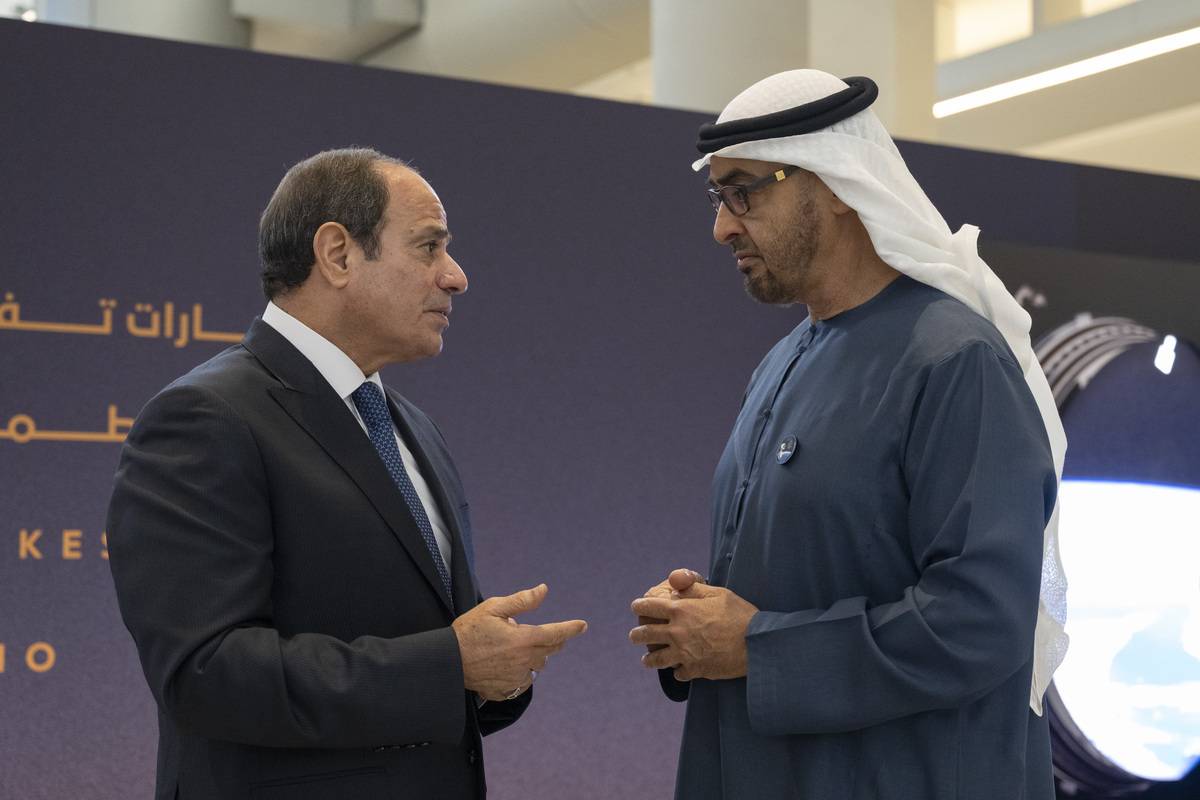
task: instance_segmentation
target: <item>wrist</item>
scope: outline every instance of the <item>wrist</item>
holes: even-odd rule
[[[456,645],[455,649],[458,671],[461,675],[464,688],[469,691],[475,691],[468,664],[469,645],[459,623],[460,618],[450,625],[450,629],[453,633]]]

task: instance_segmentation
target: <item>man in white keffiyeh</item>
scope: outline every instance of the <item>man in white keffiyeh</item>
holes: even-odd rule
[[[755,372],[714,480],[712,559],[707,584],[690,570],[678,570],[633,605],[642,622],[630,638],[651,648],[643,663],[657,669],[668,697],[688,702],[676,797],[1053,798],[1047,721],[1040,700],[1065,652],[1065,585],[1056,545],[1056,498],[1066,442],[1057,410],[1029,341],[1029,318],[977,253],[975,226],[952,232],[916,182],[870,106],[879,91],[869,78],[840,79],[817,70],[796,70],[767,77],[733,99],[715,122],[701,127],[695,170],[708,166],[717,242],[731,246],[749,294],[765,303],[807,305],[808,317],[773,348]]]

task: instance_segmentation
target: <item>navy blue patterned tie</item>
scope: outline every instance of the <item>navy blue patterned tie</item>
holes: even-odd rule
[[[351,397],[366,425],[370,439],[406,503],[429,550],[448,597],[452,599],[451,579],[437,543],[430,521],[411,480],[406,472],[396,440],[391,418],[387,404],[379,387],[368,380],[352,393]]]

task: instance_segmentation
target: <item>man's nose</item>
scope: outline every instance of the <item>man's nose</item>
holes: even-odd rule
[[[713,236],[718,244],[726,245],[733,241],[736,237],[744,233],[745,229],[739,217],[735,216],[724,203],[721,203],[717,211],[713,228]]]
[[[452,294],[460,294],[466,292],[468,287],[468,279],[463,270],[453,257],[446,254],[447,263],[438,280],[438,287]]]

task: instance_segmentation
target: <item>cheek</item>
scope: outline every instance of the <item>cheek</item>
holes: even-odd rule
[[[395,313],[411,316],[420,305],[422,291],[408,270],[398,270],[378,286],[380,301],[386,305]]]
[[[761,226],[751,234],[756,248],[769,263],[777,262],[780,256],[787,251],[790,238],[795,233],[785,227],[772,224]]]

